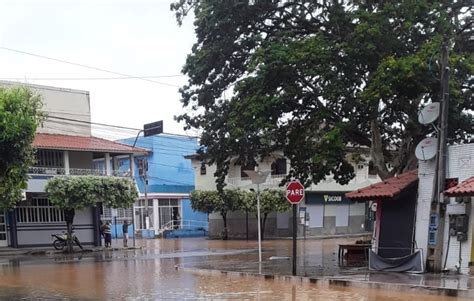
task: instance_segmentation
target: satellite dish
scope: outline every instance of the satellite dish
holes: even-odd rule
[[[415,150],[415,156],[420,160],[425,161],[434,158],[437,152],[437,138],[429,137],[424,139],[417,145],[417,146]]]
[[[372,202],[371,206],[370,204],[370,209],[374,212],[378,211],[377,210],[377,203],[376,202]]]
[[[424,124],[424,125],[432,123],[438,118],[440,111],[440,104],[439,102],[435,102],[428,105],[422,109],[418,116],[418,120],[420,124]]]

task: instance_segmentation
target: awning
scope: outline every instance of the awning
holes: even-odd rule
[[[355,201],[370,201],[375,200],[390,199],[395,197],[405,190],[412,187],[418,182],[418,170],[416,169],[411,171],[398,175],[367,187],[363,188],[347,193],[346,192],[346,197],[351,199]]]
[[[473,176],[455,186],[450,188],[444,192],[444,195],[450,197],[474,196],[474,176]]]

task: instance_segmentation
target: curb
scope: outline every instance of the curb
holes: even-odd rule
[[[324,288],[328,288],[329,286],[350,287],[369,289],[387,290],[412,293],[422,293],[430,295],[467,298],[474,298],[474,290],[470,289],[456,289],[431,286],[377,282],[372,282],[355,280],[343,279],[336,277],[309,277],[284,275],[264,274],[260,274],[252,272],[242,272],[219,270],[212,270],[197,268],[190,268],[178,267],[178,269],[189,272],[205,275],[221,276],[226,276],[238,278],[247,277],[254,278],[258,278],[270,281],[289,281],[293,283],[303,283],[312,284]]]

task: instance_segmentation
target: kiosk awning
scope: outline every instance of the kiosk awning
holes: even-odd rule
[[[474,176],[473,176],[455,186],[450,188],[444,192],[445,195],[449,197],[457,197],[470,196],[474,196]]]
[[[347,192],[345,196],[350,199],[356,201],[370,201],[375,200],[390,199],[395,197],[399,195],[403,191],[415,185],[418,181],[418,170],[416,169],[411,171],[398,175],[367,187],[363,188],[348,193]]]

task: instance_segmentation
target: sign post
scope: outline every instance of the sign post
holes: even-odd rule
[[[297,205],[304,199],[305,193],[304,186],[300,182],[294,181],[288,184],[286,188],[286,199],[292,204],[293,210],[293,256],[292,275],[296,277],[296,267],[297,245]]]

